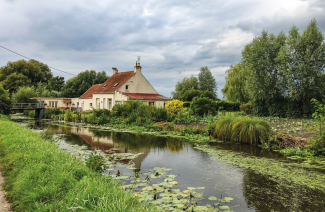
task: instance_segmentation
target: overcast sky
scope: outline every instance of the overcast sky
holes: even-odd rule
[[[218,97],[222,98],[221,90],[225,83],[225,72],[230,65],[234,65],[240,61],[242,48],[264,29],[271,33],[279,33],[282,29],[286,34],[294,23],[302,31],[308,24],[312,18],[316,18],[319,27],[324,33],[325,29],[325,0],[208,0],[204,1],[176,0],[122,0],[91,0],[64,0],[46,1],[24,0],[0,0],[0,45],[29,57],[43,62],[50,66],[76,75],[81,72],[87,70],[106,71],[107,75],[112,75],[112,67],[117,67],[119,71],[132,71],[138,56],[141,56],[142,71],[144,75],[160,94],[170,97],[176,82],[186,77],[193,75],[197,76],[201,66],[208,66],[216,79],[218,86]],[[23,58],[8,51],[0,48],[0,66],[4,66],[9,61],[16,61]],[[64,76],[66,80],[73,76],[52,69],[53,76]]]

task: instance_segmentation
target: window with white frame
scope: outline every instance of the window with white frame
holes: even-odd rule
[[[57,107],[58,105],[58,101],[49,101],[49,106],[52,107]]]

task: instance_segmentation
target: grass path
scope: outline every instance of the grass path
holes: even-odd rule
[[[2,175],[1,170],[1,165],[0,168],[0,212],[10,212],[10,205],[6,199],[5,196],[6,192],[3,190],[2,185],[3,184],[5,179],[4,178]]]

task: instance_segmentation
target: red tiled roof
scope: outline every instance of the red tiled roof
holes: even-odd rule
[[[92,94],[96,91],[101,89],[102,88],[102,84],[98,84],[94,85],[85,92],[80,98],[92,98]]]
[[[147,93],[129,93],[123,92],[123,94],[133,99],[137,99],[152,100],[157,100],[170,99],[164,96],[159,94]]]
[[[134,71],[129,71],[127,72],[121,72],[113,75],[103,83],[101,84],[94,85],[79,98],[91,98],[93,93],[112,93],[122,86],[124,83],[134,75]],[[103,86],[106,85],[105,87]],[[116,85],[115,87],[113,86]]]
[[[127,72],[121,72],[113,75],[102,84],[103,86],[106,84],[108,85],[103,88],[103,89],[96,93],[111,93],[118,89],[119,88],[129,79],[135,74],[134,71],[129,71]],[[118,83],[115,87],[113,86],[117,83]]]

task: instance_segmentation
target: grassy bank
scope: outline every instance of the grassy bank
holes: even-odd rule
[[[6,117],[0,115],[0,159],[3,173],[6,178],[4,187],[7,192],[7,197],[12,204],[12,210],[17,211],[155,211],[156,209],[150,206],[141,204],[131,193],[126,192],[120,188],[116,182],[89,169],[79,160],[72,156],[60,150],[53,144],[38,137],[37,134],[12,122]]]

